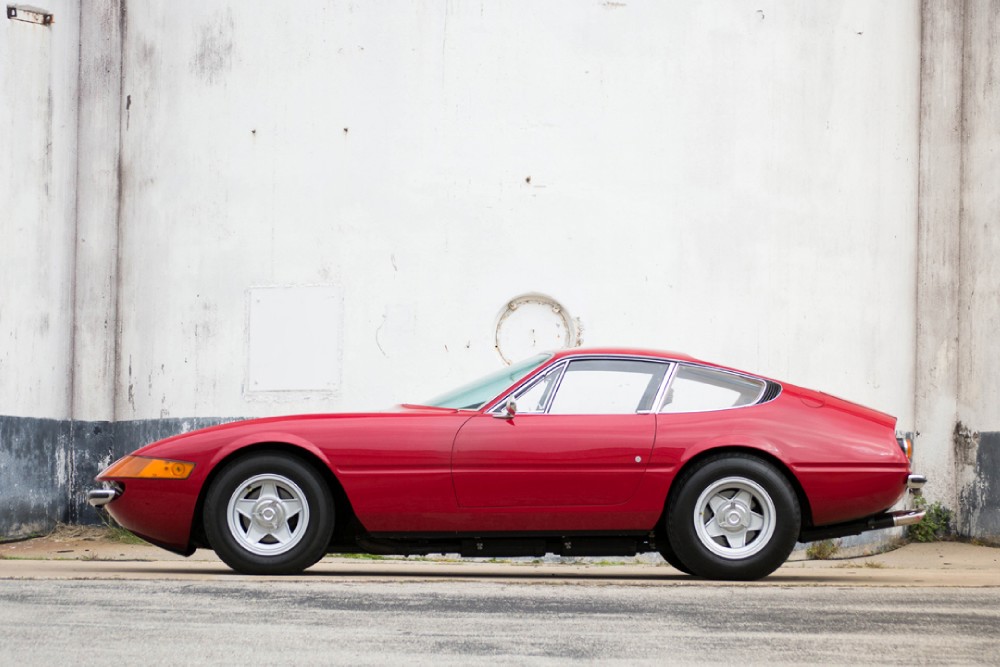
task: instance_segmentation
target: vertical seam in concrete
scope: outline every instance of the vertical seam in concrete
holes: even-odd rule
[[[78,3],[81,18],[77,23],[78,38],[77,81],[76,120],[76,160],[74,178],[74,189],[73,193],[74,201],[73,237],[74,243],[71,270],[71,295],[72,311],[71,315],[69,383],[70,399],[70,421],[76,416],[76,398],[75,394],[76,374],[75,369],[77,353],[76,346],[76,330],[78,313],[77,306],[77,290],[76,273],[79,262],[79,219],[80,163],[81,159],[80,152],[82,81],[81,83],[83,50],[82,37],[82,24],[83,0]]]
[[[920,341],[920,310],[923,273],[923,264],[921,260],[921,251],[922,241],[921,234],[924,223],[921,206],[923,195],[922,160],[925,154],[923,138],[924,112],[923,106],[924,80],[924,46],[927,0],[923,0],[920,5],[919,16],[920,25],[917,50],[918,66],[916,140],[917,146],[916,175],[917,182],[916,186],[915,249],[915,274],[913,298],[914,331],[912,371],[914,392],[912,404],[913,430],[916,431],[920,403],[918,387],[921,356]]]
[[[960,4],[961,18],[960,73],[958,108],[958,131],[959,169],[957,194],[958,198],[958,218],[956,222],[956,277],[952,296],[956,311],[955,334],[955,367],[954,381],[955,403],[954,428],[956,433],[962,416],[962,407],[965,383],[963,379],[963,324],[965,316],[963,249],[965,235],[964,231],[967,147],[967,133],[966,104],[969,62],[968,54],[969,34],[969,0],[965,0]],[[952,469],[951,500],[957,513],[956,520],[958,531],[962,533],[963,511],[960,503],[961,493],[960,487],[960,458],[953,453],[951,459]],[[953,436],[951,447],[955,447]]]
[[[964,390],[962,367],[963,346],[962,344],[965,301],[963,279],[964,272],[963,259],[965,204],[967,141],[966,99],[969,62],[967,45],[969,40],[969,0],[965,0],[960,6],[962,11],[961,52],[961,63],[959,87],[959,159],[957,241],[957,261],[955,286],[956,322],[956,368],[955,381],[956,403],[956,420],[960,419]],[[957,475],[957,469],[952,473]]]
[[[122,231],[123,165],[123,148],[124,88],[126,73],[125,57],[127,30],[127,0],[119,0],[119,105],[115,217],[115,245],[113,274],[114,278],[114,311],[111,315],[114,323],[114,345],[113,374],[111,380],[113,384],[110,420],[112,424],[117,423],[118,413],[118,386],[120,374],[121,354],[121,331],[122,291],[121,287]]]
[[[66,520],[70,522],[76,519],[72,498],[75,485],[74,472],[76,468],[75,425],[77,415],[76,384],[78,302],[77,297],[77,269],[79,264],[80,244],[80,184],[81,113],[83,62],[82,20],[85,9],[83,0],[78,3],[77,38],[77,66],[76,133],[75,166],[73,180],[73,251],[69,275],[71,282],[70,288],[71,310],[69,343],[70,347],[69,362],[69,435],[67,455],[65,459],[67,484],[66,491],[67,499]]]

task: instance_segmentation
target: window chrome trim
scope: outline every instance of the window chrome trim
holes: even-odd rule
[[[539,382],[543,382],[551,373],[557,373],[561,376],[556,379],[561,382],[561,377],[568,362],[564,359],[558,361],[551,365],[544,368],[539,372],[526,378],[512,390],[502,395],[492,403],[483,412],[487,414],[494,414],[503,410],[508,399],[513,398],[518,394],[528,391]],[[516,414],[545,414],[542,412],[533,411],[521,413],[520,411]],[[546,400],[546,410],[551,401],[551,394]],[[554,390],[549,393],[554,394]]]
[[[647,412],[654,414],[659,414],[659,409],[658,407],[663,399],[677,371],[681,364],[680,362],[671,362],[672,366],[665,374],[660,387],[653,401],[652,405],[653,407]]]
[[[535,414],[548,414],[555,396],[558,393],[570,363],[569,359],[559,365],[558,376],[554,380],[554,386],[548,391],[548,395],[542,411]]]
[[[557,375],[553,378],[554,386],[546,390],[545,402],[541,410],[526,411],[522,413],[520,411],[516,414],[530,414],[534,415],[543,414],[547,414],[555,393],[557,392],[568,364],[565,360],[561,360],[542,373],[534,380],[519,387],[507,395],[515,400],[518,400],[518,395],[526,393],[532,389],[538,384],[545,381],[552,373]],[[508,399],[504,399],[491,411],[495,413],[503,410]]]
[[[704,410],[690,410],[682,412],[662,412],[656,408],[636,412],[635,414],[693,414],[741,409],[758,405],[765,394],[770,380],[743,372],[721,368],[707,364],[641,355],[613,354],[583,354],[581,355],[564,357],[550,366],[542,368],[542,372],[526,378],[512,390],[498,397],[483,410],[483,414],[492,414],[503,408],[508,398],[513,396],[523,388],[527,389],[529,384],[558,369],[560,376],[547,401],[544,412],[529,412],[524,414],[537,415],[548,414],[553,399],[561,384],[566,368],[571,361],[582,360],[622,360],[641,361],[666,364],[671,366],[665,374],[652,405],[658,406],[669,389],[679,369],[684,366],[704,369],[734,376],[761,383],[760,389],[754,400],[743,405]],[[780,391],[775,398],[781,395],[782,384],[776,382]]]
[[[544,376],[557,369],[560,375],[556,380],[557,384],[551,391],[546,403],[544,412],[526,412],[525,415],[548,415],[553,400],[561,385],[567,366],[574,361],[592,361],[596,360],[623,361],[635,361],[665,364],[672,366],[666,371],[651,405],[656,406],[665,391],[679,364],[676,360],[640,355],[614,354],[582,354],[574,356],[568,356],[545,368],[542,372],[530,377],[510,391],[500,396],[483,410],[483,414],[492,414],[503,408],[508,398],[512,397],[522,389],[527,389],[537,381],[541,381]],[[632,413],[623,414],[657,414],[656,408],[649,410],[638,410]],[[610,415],[623,413],[583,413],[589,415]]]

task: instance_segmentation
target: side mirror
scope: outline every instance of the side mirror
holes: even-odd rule
[[[516,413],[516,401],[512,398],[508,398],[502,412],[493,414],[495,418],[504,419],[513,419]]]

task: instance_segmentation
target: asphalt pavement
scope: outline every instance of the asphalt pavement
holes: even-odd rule
[[[184,560],[143,545],[125,545],[85,538],[0,545],[0,665],[199,664],[564,664],[568,663],[773,664],[1000,664],[1000,549],[954,543],[910,545],[892,552],[858,559],[790,562],[763,581],[743,583],[705,582],[654,562],[516,563],[477,561],[329,558],[297,577],[250,577],[232,573],[208,551]]]

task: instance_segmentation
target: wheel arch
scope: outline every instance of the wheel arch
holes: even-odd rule
[[[245,445],[228,453],[223,457],[216,461],[202,484],[195,507],[191,533],[191,542],[196,546],[211,548],[205,532],[203,514],[206,495],[217,477],[226,467],[239,460],[264,453],[273,453],[293,456],[317,471],[325,481],[334,499],[334,532],[330,543],[336,542],[337,538],[356,517],[349,499],[342,485],[327,463],[309,449],[290,443],[278,441],[265,441]]]
[[[663,532],[667,512],[672,500],[679,491],[679,485],[675,482],[682,477],[686,471],[706,459],[728,454],[740,454],[758,458],[774,466],[786,479],[790,484],[795,493],[800,506],[800,518],[801,522],[800,531],[812,525],[812,510],[808,497],[800,483],[787,464],[772,453],[762,449],[741,445],[725,445],[709,448],[699,452],[686,461],[677,469],[672,478],[656,528],[658,532]]]

